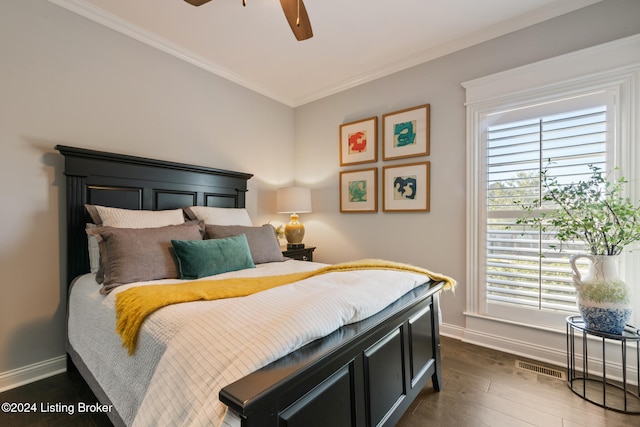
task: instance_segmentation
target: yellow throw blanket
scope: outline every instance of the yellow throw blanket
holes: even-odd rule
[[[116,295],[116,330],[121,336],[123,344],[131,356],[135,351],[140,327],[147,316],[162,307],[173,304],[195,301],[204,301],[245,296],[265,290],[319,275],[333,272],[376,269],[406,271],[425,275],[435,281],[444,281],[444,289],[454,289],[456,282],[452,278],[421,268],[405,264],[373,259],[363,260],[331,265],[313,271],[274,276],[209,280],[202,280],[169,285],[154,285],[133,287]]]

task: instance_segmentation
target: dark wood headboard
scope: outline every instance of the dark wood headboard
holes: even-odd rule
[[[217,207],[240,208],[245,207],[245,194],[247,190],[247,181],[254,175],[245,173],[144,158],[58,145],[54,147],[65,157],[66,194],[67,254],[67,276],[69,284],[77,275],[89,272],[89,266],[87,236],[85,231],[86,223],[91,222],[84,204],[92,204],[129,209],[152,210],[173,209],[196,205]]]

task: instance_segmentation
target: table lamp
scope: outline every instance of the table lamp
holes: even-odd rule
[[[285,235],[287,239],[287,249],[296,249],[305,248],[302,242],[305,232],[304,226],[298,219],[298,213],[302,213],[311,212],[311,197],[309,188],[297,187],[288,187],[286,188],[281,188],[277,190],[277,211],[280,213],[291,213],[290,222],[285,227]]]

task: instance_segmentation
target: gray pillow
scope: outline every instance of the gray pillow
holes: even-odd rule
[[[205,232],[205,239],[213,239],[230,237],[242,234],[246,234],[253,261],[256,264],[284,261],[286,259],[282,254],[276,235],[274,227],[269,223],[259,227],[253,227],[237,225],[229,225],[225,226],[219,225],[206,225]]]
[[[99,242],[102,277],[96,276],[97,283],[102,283],[103,287],[100,292],[105,295],[115,287],[127,283],[181,277],[171,242],[173,240],[202,240],[204,224],[192,222],[185,224],[151,228],[129,228],[101,227],[87,230],[88,234],[96,237]]]

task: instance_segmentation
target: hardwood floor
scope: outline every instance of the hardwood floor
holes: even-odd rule
[[[567,381],[516,368],[516,360],[522,361],[566,371],[566,367],[549,365],[493,350],[468,344],[453,339],[442,337],[443,390],[437,394],[428,384],[396,427],[440,426],[475,427],[487,426],[496,427],[538,426],[543,427],[619,427],[640,426],[640,415],[628,415],[605,409],[584,400],[576,395],[567,387]],[[640,401],[634,401],[635,409]]]
[[[571,392],[567,386],[566,381],[520,369],[515,366],[516,359],[526,361],[522,358],[442,337],[442,357],[444,388],[437,394],[429,383],[396,426],[403,427],[445,426],[450,427],[510,427],[529,426],[552,427],[623,427],[640,426],[640,415],[627,415],[601,408],[582,399]],[[62,374],[21,387],[0,394],[0,402],[29,403],[37,405],[37,412],[33,414],[11,414],[0,412],[0,426],[23,426],[108,427],[112,425],[104,414],[53,412],[41,412],[40,405],[46,402],[68,404],[80,402],[89,404],[96,401],[88,388],[77,374]]]

